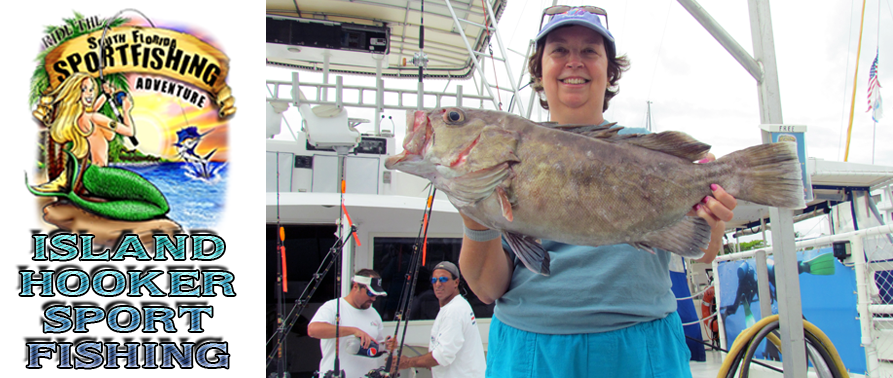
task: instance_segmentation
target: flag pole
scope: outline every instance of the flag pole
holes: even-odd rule
[[[845,150],[844,162],[848,161],[848,155],[850,144],[855,102],[858,73],[859,61],[862,39],[862,31],[864,23],[865,0],[863,0],[860,24],[859,42],[858,42],[856,63],[854,81],[853,93],[851,103],[851,108],[847,133],[846,147]]]

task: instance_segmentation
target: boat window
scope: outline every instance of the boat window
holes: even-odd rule
[[[374,305],[384,321],[396,320],[394,318],[406,280],[404,278],[410,268],[410,262],[416,238],[375,237],[373,245],[373,269],[380,273],[383,279],[382,284],[388,293],[387,297],[376,301]],[[424,265],[420,267],[408,320],[434,319],[439,311],[438,300],[434,295],[430,281],[432,270],[437,263],[446,260],[457,264],[461,245],[462,238],[428,238],[425,260]],[[464,296],[472,307],[476,318],[492,318],[494,304],[487,305],[480,301],[463,280],[460,284],[460,294]]]

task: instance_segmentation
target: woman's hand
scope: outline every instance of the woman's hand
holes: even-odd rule
[[[711,239],[707,249],[702,249],[706,255],[697,261],[708,263],[712,262],[722,245],[722,240],[725,229],[725,222],[733,220],[733,211],[737,204],[737,200],[717,184],[711,184],[712,196],[705,197],[689,211],[688,215],[693,216],[698,216],[704,219],[711,226]],[[708,163],[714,161],[716,156],[709,152],[706,158],[698,162],[702,164]]]
[[[711,184],[712,196],[705,196],[700,203],[696,204],[688,214],[691,216],[698,216],[706,220],[713,230],[721,221],[723,228],[725,222],[732,220],[733,216],[733,211],[737,204],[737,200],[731,195],[726,192],[722,187],[717,184]],[[708,153],[706,158],[697,163],[704,164],[714,161],[715,157],[712,153]]]

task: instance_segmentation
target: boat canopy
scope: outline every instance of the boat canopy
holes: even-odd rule
[[[376,75],[376,59],[382,59],[382,76],[418,78],[418,66],[413,65],[413,59],[419,51],[420,25],[422,21],[421,0],[266,0],[267,28],[267,64],[305,70],[322,71],[327,68],[332,73]],[[471,75],[475,65],[469,54],[469,47],[478,54],[489,55],[488,47],[493,30],[488,31],[484,26],[488,12],[481,0],[424,1],[424,50],[428,60],[424,78],[463,79]],[[486,0],[498,20],[506,6],[506,0]],[[461,33],[456,24],[462,25]]]

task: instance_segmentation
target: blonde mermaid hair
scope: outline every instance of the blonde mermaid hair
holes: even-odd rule
[[[84,113],[85,108],[81,100],[82,91],[81,86],[84,80],[92,80],[98,94],[98,89],[94,78],[85,72],[76,72],[67,77],[57,88],[41,98],[40,105],[33,115],[49,126],[50,135],[55,142],[61,145],[72,141],[72,146],[70,150],[74,156],[80,159],[85,157],[89,150],[89,144],[86,138],[92,131],[83,132],[78,125],[78,118]]]

